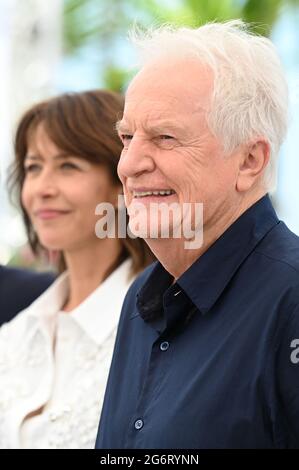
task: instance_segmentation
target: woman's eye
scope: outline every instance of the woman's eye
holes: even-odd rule
[[[66,162],[62,164],[61,167],[63,169],[77,169],[78,167],[74,164],[70,162]]]
[[[36,172],[40,170],[40,165],[35,164],[31,164],[24,167],[25,174],[30,173]]]

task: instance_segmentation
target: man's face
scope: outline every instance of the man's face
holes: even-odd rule
[[[225,158],[221,144],[207,127],[206,116],[210,108],[211,95],[213,88],[213,73],[192,58],[166,62],[156,62],[142,69],[132,82],[128,90],[123,118],[118,125],[119,134],[124,146],[118,168],[119,177],[123,183],[126,205],[132,209],[136,203],[141,203],[148,207],[152,202],[169,204],[176,202],[180,204],[198,202],[203,203],[204,219],[204,226],[213,225],[230,204],[235,196],[235,185],[237,174],[237,163],[235,158]],[[152,194],[159,191],[168,191],[164,194]]]

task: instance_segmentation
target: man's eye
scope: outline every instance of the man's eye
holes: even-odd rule
[[[24,167],[25,174],[29,173],[33,173],[39,171],[41,167],[39,166],[41,165],[35,164],[31,164]]]
[[[157,145],[161,148],[166,150],[170,150],[174,148],[176,144],[176,140],[174,137],[167,134],[163,134],[158,136],[154,139]]]
[[[163,140],[167,140],[174,139],[174,137],[169,135],[160,135],[160,139]]]
[[[120,138],[122,143],[124,147],[124,148],[128,148],[128,146],[129,146],[132,139],[133,139],[133,135],[129,134],[120,134]]]
[[[121,134],[121,140],[124,141],[128,141],[132,140],[133,136],[129,134]]]

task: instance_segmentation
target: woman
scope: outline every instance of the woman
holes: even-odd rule
[[[12,179],[20,194],[20,201],[30,243],[36,254],[46,248],[59,263],[61,274],[52,286],[30,306],[0,330],[0,446],[6,448],[93,448],[111,359],[118,319],[125,294],[133,279],[152,259],[149,251],[140,239],[120,238],[98,238],[95,233],[96,221],[95,208],[100,202],[110,203],[117,209],[118,194],[122,193],[116,170],[121,148],[115,129],[115,122],[122,115],[123,99],[117,94],[105,91],[92,91],[78,94],[67,94],[36,105],[24,115],[17,129],[15,147],[16,157]]]

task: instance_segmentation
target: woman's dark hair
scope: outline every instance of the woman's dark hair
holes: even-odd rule
[[[69,93],[38,103],[25,112],[18,125],[15,138],[15,160],[10,168],[9,183],[10,194],[17,194],[18,202],[21,208],[29,243],[34,254],[38,255],[44,250],[39,241],[29,217],[24,208],[21,199],[21,193],[25,177],[24,162],[27,153],[29,140],[34,137],[38,125],[42,123],[44,129],[49,137],[56,145],[62,151],[86,160],[94,164],[105,165],[110,172],[113,184],[120,184],[117,172],[117,166],[122,148],[122,145],[116,133],[115,126],[116,121],[121,118],[123,112],[124,100],[121,94],[104,90],[95,90],[85,92]],[[125,258],[132,257],[132,274],[136,274],[153,261],[154,257],[144,241],[139,238],[134,239],[128,237],[119,239],[123,248],[118,260],[111,267],[106,275],[112,272]],[[63,271],[66,266],[62,255],[59,261],[59,272]]]

